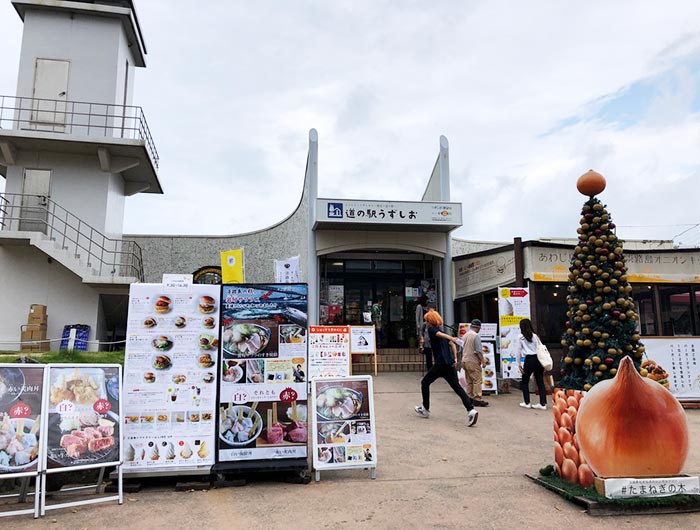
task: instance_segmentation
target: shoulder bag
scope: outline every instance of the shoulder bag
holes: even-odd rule
[[[538,343],[536,347],[536,353],[538,360],[546,372],[547,371],[551,370],[553,366],[553,361],[551,356],[547,348],[541,341],[537,336],[537,341]]]

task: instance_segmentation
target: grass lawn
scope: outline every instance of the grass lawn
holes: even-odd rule
[[[54,352],[6,352],[0,351],[0,363],[13,363],[21,357],[28,357],[41,363],[68,363],[91,364],[103,363],[106,364],[119,364],[123,365],[124,359],[124,350],[111,352],[86,352],[78,351],[70,352],[66,351]]]

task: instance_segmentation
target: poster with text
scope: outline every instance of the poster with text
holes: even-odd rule
[[[309,375],[310,379],[330,377],[345,377],[350,375],[350,328],[346,326],[311,326],[309,330]]]
[[[45,467],[49,472],[65,468],[70,469],[115,465],[120,461],[121,422],[120,409],[121,369],[120,365],[90,365],[50,364],[48,368],[48,390],[42,413],[42,443],[44,447]]]
[[[41,465],[39,441],[42,435],[40,417],[41,413],[44,375],[44,365],[0,365],[0,477],[30,473],[35,474],[42,469]]]
[[[306,284],[243,284],[222,286],[222,334],[219,393],[218,462],[250,460],[307,458],[307,347],[308,343],[307,322],[307,298],[308,288]]]
[[[354,377],[312,380],[312,390],[314,409],[312,426],[313,466],[317,470],[359,467],[363,468],[376,467],[377,457],[375,416],[374,417],[372,376],[352,376]]]
[[[500,328],[501,346],[500,354],[502,375],[503,379],[516,379],[520,378],[517,361],[513,353],[513,347],[520,334],[519,321],[525,318],[531,318],[529,288],[513,288],[505,287],[498,290],[499,324]]]
[[[659,382],[668,388],[675,397],[680,400],[695,400],[700,399],[700,338],[684,338],[676,337],[660,338],[644,337],[643,341],[646,349],[646,359],[642,365],[648,372],[648,377]]]
[[[130,292],[125,359],[124,396],[125,472],[145,474],[158,471],[206,468],[214,463],[216,396],[216,384],[219,367],[217,360],[219,345],[219,304],[220,288],[216,285],[191,284],[176,291],[170,290],[160,284],[133,284]]]
[[[376,338],[374,326],[350,326],[350,350],[352,354],[372,354],[376,353]]]

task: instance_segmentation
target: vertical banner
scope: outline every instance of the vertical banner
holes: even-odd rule
[[[375,468],[377,460],[376,433],[373,399],[372,376],[354,376],[347,378],[312,380],[312,392],[314,405],[313,424],[313,465],[316,470],[338,469],[358,467],[363,468]]]
[[[521,377],[517,368],[517,360],[513,353],[514,344],[520,333],[519,322],[525,318],[530,318],[530,297],[528,288],[506,288],[498,288],[498,300],[501,347],[500,354],[502,375],[503,379],[515,379]]]
[[[209,470],[214,461],[217,364],[219,341],[219,325],[218,318],[220,286],[190,284],[189,289],[171,284],[132,284],[130,292],[125,359],[124,394],[125,472],[144,474],[174,470]]]
[[[244,255],[244,249],[242,248],[221,252],[222,283],[237,284],[243,283],[245,280]]]
[[[121,369],[120,365],[90,365],[50,364],[48,368],[48,391],[42,414],[43,431],[42,442],[45,449],[45,467],[48,473],[69,469],[81,469],[116,465],[120,463],[121,415],[120,399]]]
[[[301,281],[300,260],[300,256],[296,256],[283,260],[274,260],[275,272],[275,279],[276,283],[283,283],[287,284],[292,283],[298,283]]]
[[[222,293],[222,323],[221,374],[219,396],[219,417],[218,462],[307,458],[307,428],[307,300],[308,288],[306,284],[245,284],[241,285],[224,285]]]
[[[332,377],[346,377],[350,375],[350,328],[346,326],[311,326],[309,330],[309,379]]]
[[[2,365],[0,369],[0,478],[35,475],[43,469],[39,448],[39,441],[42,436],[41,425],[42,398],[44,382],[44,365]]]

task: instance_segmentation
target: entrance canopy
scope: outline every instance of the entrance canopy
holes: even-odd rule
[[[358,230],[381,230],[425,232],[439,232],[448,233],[462,225],[462,212],[461,203],[443,202],[423,202],[355,200],[335,199],[316,199],[316,215],[314,220],[313,229]]]

